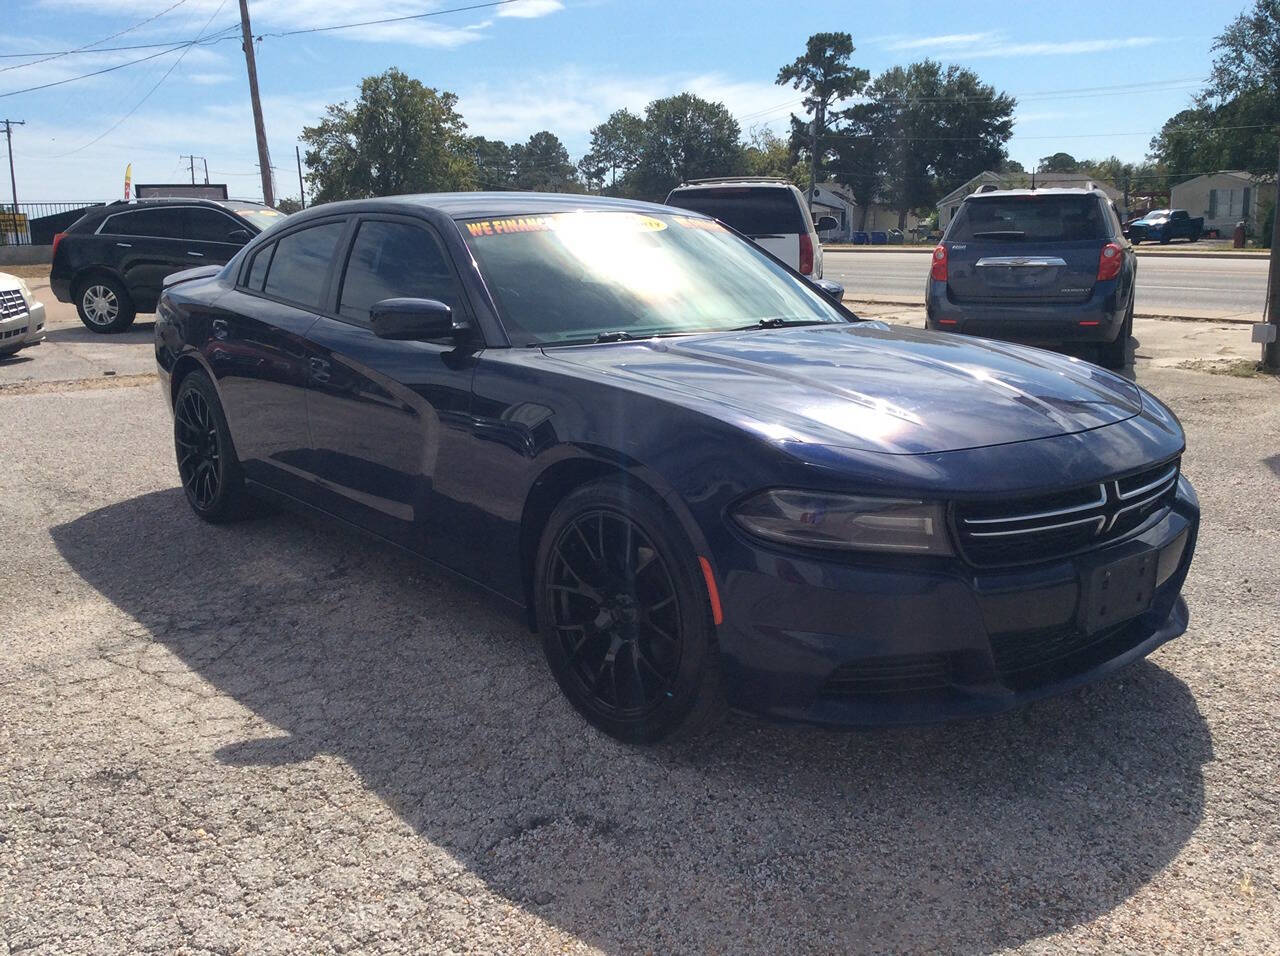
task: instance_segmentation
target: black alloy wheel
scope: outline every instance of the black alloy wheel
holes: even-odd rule
[[[695,554],[679,524],[662,503],[645,492],[614,480],[592,482],[573,491],[555,508],[544,530],[536,557],[537,617],[549,666],[569,701],[594,727],[629,743],[652,743],[675,735],[688,736],[707,728],[723,708],[715,630],[705,584]]]
[[[552,623],[569,676],[595,711],[610,718],[633,721],[646,717],[673,692],[684,641],[675,585],[667,562],[641,528],[623,513],[599,509],[580,512],[560,531],[553,547],[548,585]]]
[[[180,479],[189,504],[198,516],[207,521],[218,523],[245,516],[249,510],[249,503],[240,466],[233,447],[223,411],[212,383],[202,372],[192,372],[182,382],[174,407],[174,427],[175,449]]]

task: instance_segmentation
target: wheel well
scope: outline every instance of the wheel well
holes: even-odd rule
[[[602,461],[577,459],[554,464],[540,475],[527,496],[521,519],[520,542],[520,557],[523,586],[529,625],[532,631],[537,628],[533,578],[537,550],[544,528],[557,505],[574,490],[593,481],[613,477],[638,486],[659,500],[662,499],[627,470],[616,464]]]
[[[128,290],[120,276],[109,269],[101,266],[91,266],[82,270],[75,275],[71,285],[73,298],[78,299],[83,288],[91,280],[98,277],[109,279],[119,284],[128,296]]]
[[[176,406],[176,399],[183,380],[193,371],[203,371],[203,366],[195,359],[189,355],[180,357],[176,362],[170,375],[170,391],[169,400],[171,408]]]

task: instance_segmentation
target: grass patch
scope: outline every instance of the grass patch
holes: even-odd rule
[[[1197,359],[1180,362],[1177,368],[1206,372],[1211,374],[1242,378],[1252,378],[1277,377],[1277,372],[1264,368],[1259,361],[1248,359]]]

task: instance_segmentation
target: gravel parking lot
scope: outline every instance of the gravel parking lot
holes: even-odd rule
[[[154,383],[95,371],[45,386],[35,370],[0,369],[0,511],[9,567],[0,607],[0,952],[670,952],[1057,952],[1280,952],[1280,382],[1177,368],[1188,359],[1253,355],[1256,347],[1180,323],[1140,323],[1137,378],[1176,408],[1189,434],[1185,470],[1199,489],[1206,517],[1187,590],[1192,629],[1119,679],[1000,718],[918,729],[833,734],[733,717],[712,736],[678,747],[632,750],[588,729],[560,697],[528,632],[474,593],[433,575],[412,559],[320,521],[283,514],[215,530],[192,517],[177,486],[167,415]],[[86,345],[149,358],[141,329],[138,341]],[[29,362],[63,361],[54,337]]]

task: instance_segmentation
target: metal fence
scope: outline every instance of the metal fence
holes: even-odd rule
[[[46,245],[52,243],[53,236],[77,220],[89,208],[104,204],[99,202],[84,201],[80,202],[41,202],[10,204],[0,204],[0,245]]]

